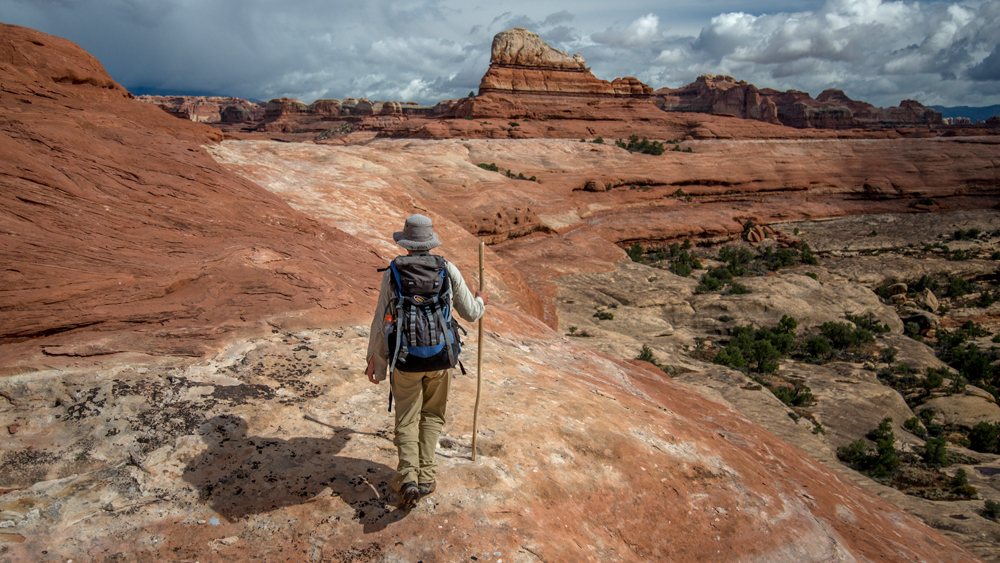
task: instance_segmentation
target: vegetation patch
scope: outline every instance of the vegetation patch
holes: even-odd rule
[[[640,140],[637,135],[629,135],[627,143],[620,139],[616,140],[616,145],[631,152],[637,152],[645,154],[658,155],[662,155],[666,150],[665,145],[658,141],[649,141],[645,136]]]
[[[891,486],[907,494],[933,500],[968,500],[977,498],[979,492],[968,483],[968,476],[963,468],[952,477],[941,470],[957,462],[964,463],[980,461],[963,457],[961,459],[947,451],[947,444],[943,439],[931,438],[927,440],[923,449],[917,453],[899,452],[895,450],[895,437],[891,426],[892,418],[886,417],[878,426],[867,434],[866,439],[859,439],[846,446],[838,448],[837,455],[841,461],[858,471],[885,485]],[[874,442],[874,449],[870,442]]]

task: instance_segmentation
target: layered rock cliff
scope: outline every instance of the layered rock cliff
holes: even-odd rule
[[[701,75],[694,83],[675,89],[665,88],[655,91],[656,106],[666,111],[682,111],[720,114],[801,128],[834,129],[873,128],[878,129],[902,127],[938,125],[942,124],[940,113],[913,100],[904,100],[898,107],[878,108],[868,103],[852,100],[839,90],[826,90],[814,99],[807,93],[795,90],[781,91],[768,88],[760,89],[753,85],[726,75]]]

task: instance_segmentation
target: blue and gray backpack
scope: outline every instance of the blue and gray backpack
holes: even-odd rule
[[[399,256],[390,264],[392,296],[385,312],[386,328],[385,334],[389,360],[389,374],[395,369],[405,372],[435,371],[452,368],[458,365],[461,346],[458,331],[465,332],[453,318],[451,302],[452,287],[443,257],[432,255],[411,256]]]

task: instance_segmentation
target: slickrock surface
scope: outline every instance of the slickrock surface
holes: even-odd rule
[[[18,358],[45,355],[58,364],[60,359],[128,351],[199,355],[246,329],[258,333],[263,322],[294,324],[363,317],[371,292],[367,273],[382,264],[365,244],[296,212],[277,197],[224,171],[200,146],[222,137],[211,127],[177,119],[152,106],[134,100],[106,74],[98,61],[70,42],[19,27],[4,25],[0,56],[0,154],[0,264],[0,344],[6,370],[12,369]],[[76,338],[83,328],[87,338]]]

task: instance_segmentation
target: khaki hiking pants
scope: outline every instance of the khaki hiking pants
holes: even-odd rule
[[[437,464],[435,454],[438,439],[446,417],[446,406],[451,376],[449,369],[429,372],[403,372],[396,369],[391,376],[391,389],[395,403],[395,436],[394,443],[397,447],[399,460],[397,468],[398,473],[390,484],[397,492],[407,483],[431,483],[435,481]]]

